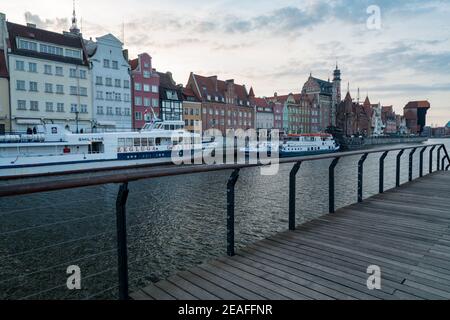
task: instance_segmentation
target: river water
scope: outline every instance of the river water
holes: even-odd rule
[[[117,184],[6,198],[0,199],[0,299],[113,299],[117,297],[117,263],[115,213],[115,202],[118,189]],[[226,183],[231,171],[160,178],[130,183],[130,193],[127,206],[130,282],[132,289],[169,276],[177,272],[225,254],[226,250]],[[242,169],[236,187],[236,246],[242,247],[287,228],[289,173],[293,164],[282,165],[277,176],[262,176],[258,168]],[[303,163],[297,177],[297,225],[328,212],[328,168],[330,160]],[[341,207],[356,202],[358,156],[341,159],[336,169],[336,206]],[[378,161],[380,154],[369,155],[365,164],[364,181],[364,198],[378,193]],[[69,291],[66,286],[66,268],[72,264],[81,268],[81,290]],[[385,188],[389,189],[395,186],[395,160],[397,152],[391,152],[385,160]],[[403,184],[408,178],[407,154],[402,159],[401,179]],[[430,140],[426,143],[445,143],[450,152],[450,139],[440,140]],[[414,177],[418,177],[418,155],[416,154],[414,164]],[[428,172],[428,151],[424,157],[424,172]]]

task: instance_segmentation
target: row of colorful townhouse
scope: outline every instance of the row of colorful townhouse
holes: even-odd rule
[[[151,55],[144,53],[131,60],[121,41],[111,34],[87,40],[82,37],[74,14],[69,32],[57,33],[41,29],[31,24],[24,25],[8,22],[4,14],[0,14],[0,132],[13,131],[25,131],[29,128],[40,124],[51,123],[59,124],[74,132],[125,130],[139,129],[155,116],[163,120],[183,120],[187,129],[192,131],[201,121],[203,130],[214,128],[224,131],[228,129],[276,129],[289,133],[315,132],[322,131],[333,122],[332,104],[340,90],[340,73],[332,83],[310,77],[301,95],[292,94],[284,97],[256,98],[253,89],[247,90],[245,85],[238,84],[231,80],[221,80],[216,76],[204,76],[191,73],[185,87],[174,82],[171,72],[162,73],[153,68]]]

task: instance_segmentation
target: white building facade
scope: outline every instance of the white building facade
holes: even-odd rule
[[[61,125],[73,132],[90,131],[92,118],[91,79],[89,64],[84,48],[82,39],[78,34],[66,33],[61,34],[39,29],[32,25],[25,26],[7,22],[7,29],[10,46],[7,51],[10,79],[11,127],[13,131],[23,132],[39,124],[52,123]]]
[[[373,127],[372,134],[374,136],[379,136],[383,135],[385,126],[384,125],[382,119],[382,107],[380,103],[377,104],[373,105],[372,106],[373,113],[372,116],[372,129]]]
[[[96,42],[90,40],[85,42],[92,68],[92,85],[93,127],[95,131],[124,131],[132,129],[132,115],[130,66],[127,57],[124,55],[122,42],[111,34],[96,38]]]

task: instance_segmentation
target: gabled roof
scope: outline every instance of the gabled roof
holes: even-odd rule
[[[241,85],[234,83],[234,80],[226,80],[228,81],[219,80],[216,76],[212,76],[208,77],[195,74],[192,74],[199,88],[201,95],[205,94],[207,95],[223,97],[224,98],[228,90],[228,85],[233,85],[233,89],[238,99],[242,101],[246,101],[250,99],[246,89],[244,85]]]
[[[200,100],[191,88],[187,87],[184,87],[182,91],[183,92],[183,96],[184,100],[194,101],[196,102],[200,102]]]
[[[253,98],[254,104],[257,107],[261,107],[265,108],[269,107],[269,105],[268,101],[264,98]]]
[[[0,50],[0,78],[9,78],[9,75],[6,63],[5,55],[4,50]]]

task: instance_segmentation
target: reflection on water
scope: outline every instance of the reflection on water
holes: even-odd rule
[[[115,241],[115,203],[118,185],[105,185],[94,187],[0,199],[0,299],[35,298],[63,298],[68,299],[91,298],[115,298],[117,294],[117,255]],[[130,194],[127,206],[129,245],[130,275],[131,286],[135,287],[167,277],[176,272],[224,254],[226,246],[226,183],[231,171],[162,178],[130,183]],[[280,172],[275,176],[261,176],[258,168],[242,170],[236,186],[236,246],[241,247],[280,231],[287,230],[288,194],[289,174],[292,164],[280,166]],[[303,163],[297,177],[297,224],[327,213],[328,208],[328,168],[330,160]],[[356,202],[358,156],[341,159],[336,169],[336,205],[340,207]],[[378,192],[378,161],[380,154],[369,155],[365,164],[364,179],[364,196],[368,197]],[[66,289],[66,270],[69,265],[79,265],[82,273],[82,290],[74,292]],[[385,160],[385,189],[393,188],[395,184],[395,164],[396,152],[391,152]],[[406,182],[408,177],[407,158],[406,152],[402,164],[402,182]],[[418,154],[414,162],[414,177],[418,177]],[[428,151],[424,158],[424,171],[428,172]],[[450,140],[429,140],[434,143],[444,141],[450,151]]]

